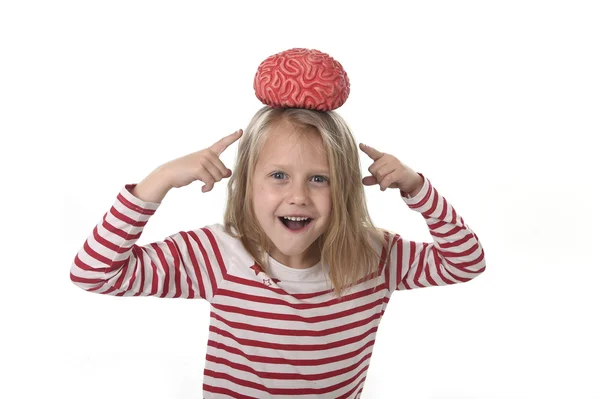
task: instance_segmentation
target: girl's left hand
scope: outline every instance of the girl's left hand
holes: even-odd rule
[[[373,148],[361,143],[358,147],[369,156],[374,162],[368,169],[372,176],[367,176],[362,179],[362,183],[367,186],[379,184],[382,192],[389,188],[397,188],[413,197],[420,191],[423,186],[424,182],[421,176],[409,167],[405,165],[395,157],[389,154],[381,152]]]

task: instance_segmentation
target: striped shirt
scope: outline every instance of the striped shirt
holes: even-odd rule
[[[308,269],[291,269],[270,257],[266,270],[261,269],[245,250],[240,240],[233,238],[218,224],[171,235],[163,241],[141,246],[136,244],[146,224],[160,204],[142,201],[131,193],[136,184],[124,185],[112,206],[87,239],[75,258],[70,271],[71,282],[89,292],[119,296],[155,296],[163,298],[201,298],[210,302],[210,322],[203,380],[204,399],[227,398],[360,398],[367,374],[379,324],[393,291],[452,284],[469,281],[485,270],[484,251],[476,235],[424,176],[424,186],[415,198],[401,197],[411,210],[421,213],[428,227],[434,242],[426,243],[405,240],[398,235],[386,232],[386,244],[371,242],[381,255],[378,273],[363,279],[340,299],[333,298],[327,262],[321,262]]]

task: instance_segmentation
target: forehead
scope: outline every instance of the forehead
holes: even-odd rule
[[[321,136],[315,129],[301,130],[289,122],[284,120],[279,122],[270,128],[265,141],[258,158],[258,164],[262,166],[277,165],[307,165],[313,168],[328,169],[328,163],[327,156]]]

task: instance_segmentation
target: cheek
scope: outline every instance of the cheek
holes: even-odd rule
[[[333,201],[330,194],[328,193],[323,195],[323,196],[319,198],[319,207],[321,211],[324,215],[330,214],[332,209],[333,209]]]
[[[276,207],[280,198],[280,196],[273,190],[265,186],[260,186],[254,191],[253,195],[253,199],[254,207],[258,212],[267,213],[273,213],[273,207]]]
[[[281,197],[281,190],[280,190],[275,186],[270,186],[266,184],[259,187],[258,188],[257,195],[258,193],[258,198],[263,201],[274,201]]]

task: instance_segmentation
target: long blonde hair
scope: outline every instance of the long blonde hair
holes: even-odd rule
[[[285,119],[301,130],[314,129],[320,134],[326,151],[330,172],[330,186],[332,199],[331,220],[327,230],[316,240],[322,262],[327,262],[330,267],[329,277],[332,283],[335,297],[341,297],[347,289],[364,279],[376,277],[381,255],[372,247],[372,237],[376,237],[385,247],[384,230],[375,227],[369,215],[361,175],[358,148],[350,129],[344,120],[334,111],[327,112],[297,108],[282,108],[276,109],[265,106],[254,115],[239,142],[236,162],[233,173],[228,182],[228,197],[224,218],[224,226],[227,233],[234,237],[239,238],[250,255],[263,270],[268,263],[268,254],[265,249],[269,247],[270,241],[260,225],[253,211],[252,196],[252,177],[261,151],[269,134],[270,128],[276,123]]]

